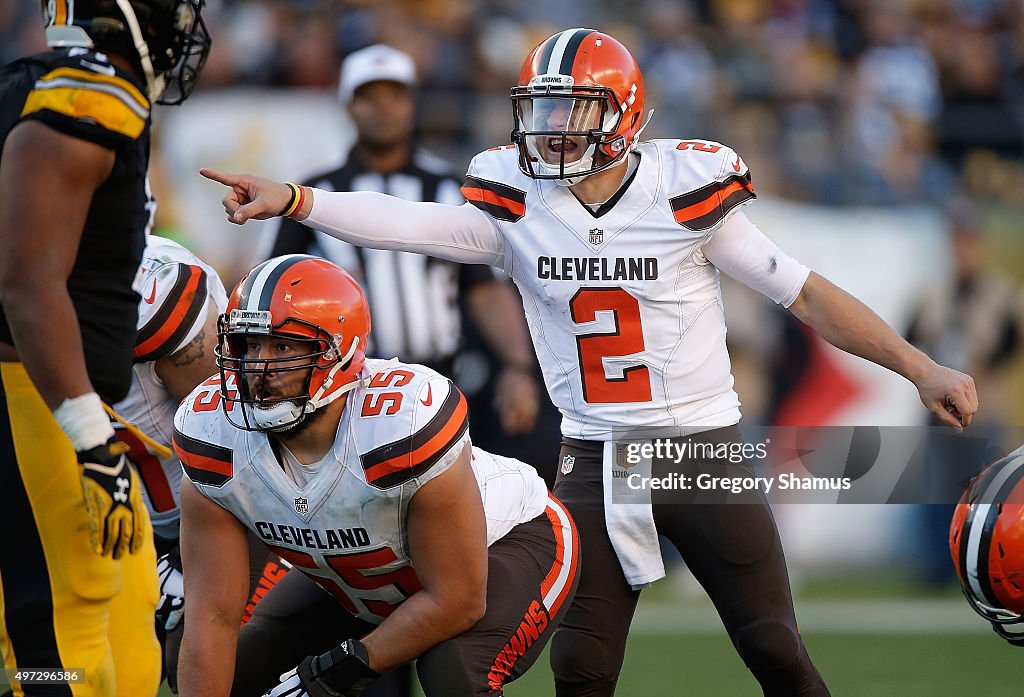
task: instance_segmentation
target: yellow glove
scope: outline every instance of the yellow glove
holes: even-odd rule
[[[103,556],[110,555],[118,560],[126,551],[133,554],[141,548],[148,531],[145,527],[145,517],[142,513],[144,505],[141,493],[141,480],[127,456],[128,446],[112,436],[105,444],[86,451],[77,451],[77,458],[82,467],[81,472],[84,498],[90,525],[90,538],[95,552]]]

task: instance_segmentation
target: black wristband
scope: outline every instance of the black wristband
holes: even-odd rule
[[[300,665],[300,677],[307,686],[312,680],[319,686],[327,689],[329,694],[347,697],[357,697],[371,685],[380,675],[369,666],[368,651],[358,639],[349,639],[330,651],[313,658],[309,665],[310,676],[304,676]]]

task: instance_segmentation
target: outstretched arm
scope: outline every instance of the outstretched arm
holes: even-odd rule
[[[740,211],[727,220],[703,246],[700,252],[719,269],[782,305],[834,346],[894,371],[914,383],[925,406],[943,422],[960,432],[969,425],[978,407],[978,399],[973,380],[970,376],[937,364],[902,338],[874,312],[854,297],[800,264],[781,250],[752,224]]]
[[[329,192],[301,186],[297,201],[289,185],[250,175],[237,175],[202,169],[201,175],[230,187],[222,201],[229,220],[238,225],[251,219],[264,220],[286,214],[294,219],[354,245],[379,249],[414,252],[462,263],[486,264],[500,267],[504,265],[504,244],[498,232],[486,215],[469,205],[457,206],[428,202],[412,202],[375,192]]]
[[[800,293],[789,309],[796,317],[816,331],[824,339],[836,347],[887,368],[907,378],[916,386],[923,404],[943,422],[960,432],[969,425],[978,407],[978,399],[973,379],[968,375],[936,363],[901,337],[875,313],[857,299],[818,274],[811,272]]]

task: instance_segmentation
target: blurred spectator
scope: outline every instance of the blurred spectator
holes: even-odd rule
[[[1017,434],[1008,433],[1013,395],[1006,370],[1013,356],[1019,355],[1024,337],[1024,288],[986,263],[984,241],[976,209],[968,199],[958,197],[947,207],[954,272],[949,286],[929,291],[921,300],[908,331],[906,338],[939,362],[970,373],[974,378],[984,406],[972,425],[972,438],[985,440],[989,453],[978,466],[996,459],[1006,453]],[[920,506],[918,512],[920,539],[915,547],[921,555],[917,560],[921,580],[930,586],[951,582],[956,578],[949,562],[945,532],[948,528],[955,501]],[[961,471],[970,443],[933,440],[928,458],[928,467],[937,473]]]
[[[490,144],[506,140],[510,124],[506,85],[518,75],[520,55],[553,31],[575,25],[614,30],[637,53],[648,77],[648,100],[658,111],[646,136],[674,133],[729,142],[753,165],[760,193],[831,205],[941,204],[956,188],[989,188],[984,172],[1019,176],[1024,155],[1024,4],[1018,0],[610,0],[494,0],[212,0],[207,12],[218,37],[200,91],[236,86],[322,89],[334,84],[342,56],[376,42],[402,47],[414,57],[423,80],[420,142],[460,161]],[[35,0],[0,1],[0,61],[33,52],[41,43]],[[1024,208],[1020,187],[1000,186],[995,195]],[[957,181],[963,171],[972,181]]]

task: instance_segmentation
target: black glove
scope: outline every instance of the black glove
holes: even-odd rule
[[[379,677],[378,673],[368,666],[368,652],[361,642],[355,639],[349,639],[329,652],[313,657],[307,657],[294,669],[280,676],[281,683],[266,693],[263,697],[358,697]]]
[[[112,555],[114,559],[120,558],[126,551],[133,554],[140,549],[149,530],[145,525],[146,517],[143,511],[144,505],[141,495],[141,483],[127,456],[128,446],[112,436],[104,445],[76,453],[78,462],[82,465],[81,473],[84,498],[90,525],[90,536],[95,553],[102,555]]]

